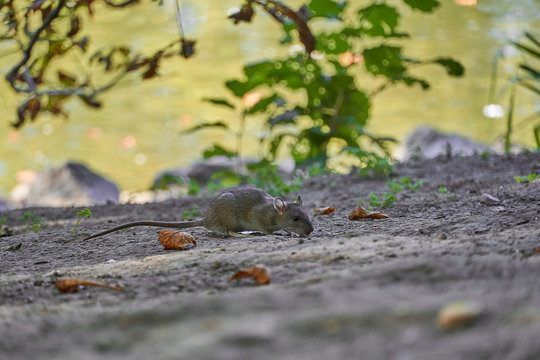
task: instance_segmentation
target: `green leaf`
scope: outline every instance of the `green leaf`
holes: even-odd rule
[[[458,62],[450,58],[438,58],[433,61],[433,62],[442,65],[446,70],[448,74],[448,75],[452,76],[459,77],[463,76],[464,72],[464,67]]]
[[[430,84],[425,80],[407,75],[404,76],[399,79],[407,85],[410,86],[417,84],[421,86],[423,90],[427,90],[430,88]]]
[[[519,49],[526,52],[535,57],[539,59],[540,59],[540,52],[539,52],[534,49],[530,47],[516,42],[512,42],[513,45]]]
[[[229,102],[225,99],[219,98],[203,98],[203,101],[209,102],[218,105],[222,105],[228,107],[232,109],[235,109],[235,106]]]
[[[245,66],[243,70],[247,78],[247,80],[243,82],[236,80],[231,80],[226,82],[225,85],[234,95],[238,97],[242,97],[246,93],[250,91],[259,86],[263,85],[268,84],[269,71],[270,72],[275,69],[277,62],[265,61]]]
[[[430,12],[440,5],[440,2],[437,0],[404,0],[404,4],[405,3],[411,7],[412,9],[416,9],[425,12]]]
[[[537,88],[533,85],[529,83],[525,82],[521,82],[518,84],[534,92],[539,95],[540,95],[540,88]]]
[[[231,158],[235,157],[237,155],[236,152],[230,151],[218,145],[213,145],[203,151],[203,155],[204,159],[207,159],[212,157],[221,155],[226,157]]]
[[[376,47],[368,49],[365,49],[363,53],[366,70],[375,75],[382,75],[390,78],[394,78],[406,71],[406,69],[401,60],[401,47],[397,47],[384,45],[381,45]]]
[[[297,29],[297,24],[294,22],[284,22],[282,24],[285,35],[280,41],[281,44],[287,44],[292,43],[293,38],[291,34],[293,31]]]
[[[183,131],[182,134],[189,134],[203,129],[212,128],[219,128],[228,129],[228,128],[227,124],[221,121],[215,121],[217,122],[210,123],[206,123],[200,124],[190,128]]]
[[[520,68],[528,73],[535,79],[538,80],[540,80],[540,71],[537,70],[529,66],[524,64],[520,64],[519,66]]]
[[[359,18],[362,23],[361,29],[363,33],[372,37],[379,36],[389,36],[395,33],[399,18],[399,14],[396,8],[383,4],[375,4],[359,10],[358,13]]]
[[[256,104],[248,110],[248,114],[253,114],[258,112],[262,112],[266,111],[267,107],[272,103],[278,98],[278,94],[272,94],[272,95],[265,98],[263,98]]]
[[[527,32],[524,33],[527,38],[537,46],[540,47],[540,41],[535,38],[531,33]]]
[[[269,61],[264,61],[245,66],[243,71],[248,78],[252,78],[257,75],[259,74],[263,74],[267,73],[272,70],[275,66],[273,62]]]
[[[338,114],[339,118],[346,119],[350,119],[349,123],[353,123],[356,125],[365,125],[368,119],[370,106],[370,101],[365,93],[357,89],[346,91],[344,100]]]
[[[341,3],[337,3],[331,0],[312,0],[309,4],[309,8],[312,12],[312,18],[317,17],[321,17],[333,19],[339,19],[341,14],[347,3],[346,1]]]
[[[349,50],[349,44],[347,40],[346,36],[340,33],[335,33],[327,34],[323,33],[318,35],[316,41],[317,46],[317,50],[323,53],[330,54],[340,54],[345,52]]]
[[[250,84],[249,82],[241,82],[237,80],[229,80],[231,81],[226,81],[225,85],[235,96],[240,97],[254,88],[259,85]]]

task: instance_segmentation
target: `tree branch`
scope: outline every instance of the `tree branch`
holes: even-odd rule
[[[23,53],[24,55],[22,60],[11,69],[5,77],[11,85],[16,92],[20,92],[24,90],[17,87],[15,83],[17,75],[22,67],[29,61],[33,48],[36,43],[38,39],[40,34],[48,27],[55,18],[57,18],[62,8],[64,7],[67,0],[59,0],[58,4],[53,10],[49,12],[42,24],[33,34],[26,48]]]
[[[131,5],[133,5],[139,2],[141,0],[126,0],[125,2],[121,3],[115,3],[109,0],[104,0],[104,1],[107,5],[112,7],[119,8]]]

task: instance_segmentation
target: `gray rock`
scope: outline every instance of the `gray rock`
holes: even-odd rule
[[[108,202],[117,203],[119,198],[119,189],[114,183],[98,175],[80,163],[69,162],[62,166],[45,170],[37,174],[35,179],[29,184],[27,194],[22,200],[22,206],[83,206],[104,204]]]
[[[7,201],[3,199],[0,199],[0,211],[6,211],[12,208],[11,204]]]
[[[433,158],[442,155],[454,156],[455,155],[472,155],[476,153],[488,152],[492,154],[493,150],[488,146],[474,141],[466,137],[457,134],[449,133],[443,133],[429,126],[420,126],[407,136],[404,148],[403,160],[408,160],[418,158]]]

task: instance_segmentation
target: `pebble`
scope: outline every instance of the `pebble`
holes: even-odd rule
[[[480,315],[482,312],[482,306],[475,302],[463,301],[456,302],[451,302],[444,305],[438,313],[436,322],[438,327],[443,330],[457,330],[472,324]]]

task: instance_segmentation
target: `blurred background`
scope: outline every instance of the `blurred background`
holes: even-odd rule
[[[148,189],[159,170],[188,164],[201,158],[201,151],[214,141],[233,142],[235,138],[217,130],[206,130],[187,135],[180,134],[181,130],[201,122],[221,120],[233,123],[238,121],[233,113],[202,101],[203,97],[227,97],[228,93],[223,84],[224,80],[241,77],[242,66],[246,63],[288,54],[291,45],[278,45],[283,32],[267,14],[257,13],[252,24],[234,25],[226,16],[241,5],[241,0],[199,1],[181,1],[182,19],[186,36],[197,40],[195,55],[189,59],[173,58],[165,61],[159,71],[161,76],[145,82],[134,76],[126,78],[103,98],[104,106],[99,110],[93,110],[76,101],[70,101],[66,107],[70,118],[43,116],[16,132],[9,124],[15,119],[19,97],[13,93],[3,78],[0,84],[0,197],[6,197],[18,180],[23,181],[29,170],[36,171],[72,160],[78,161],[118,184],[121,189],[136,191]],[[487,144],[499,142],[506,128],[504,114],[491,112],[485,107],[491,103],[507,107],[508,97],[503,88],[504,82],[513,76],[520,58],[519,52],[509,44],[509,40],[520,40],[524,31],[540,30],[540,3],[536,0],[444,0],[439,9],[428,15],[400,6],[402,16],[400,29],[411,33],[411,40],[403,41],[404,53],[413,57],[450,56],[463,63],[466,72],[463,78],[449,78],[439,67],[424,66],[414,74],[430,79],[432,87],[429,91],[401,86],[394,87],[375,97],[368,130],[377,135],[389,135],[403,142],[406,135],[420,125],[427,124],[446,132],[455,132]],[[165,1],[161,8],[151,1],[124,11],[98,11],[85,30],[92,33],[91,51],[107,44],[125,43],[140,50],[151,50],[168,43],[178,35],[174,2]],[[518,89],[516,95],[515,124],[511,142],[529,148],[535,146],[532,128],[539,120],[528,116],[539,110],[540,104],[527,90]],[[488,97],[495,54],[503,55],[498,67],[500,88],[492,100]],[[0,47],[0,69],[4,75],[17,59]],[[258,143],[255,136],[246,136],[242,156],[256,156]],[[255,117],[247,125],[247,134],[260,133],[261,124]],[[302,1],[286,1],[293,7],[301,6]],[[363,2],[351,0],[352,5]]]

